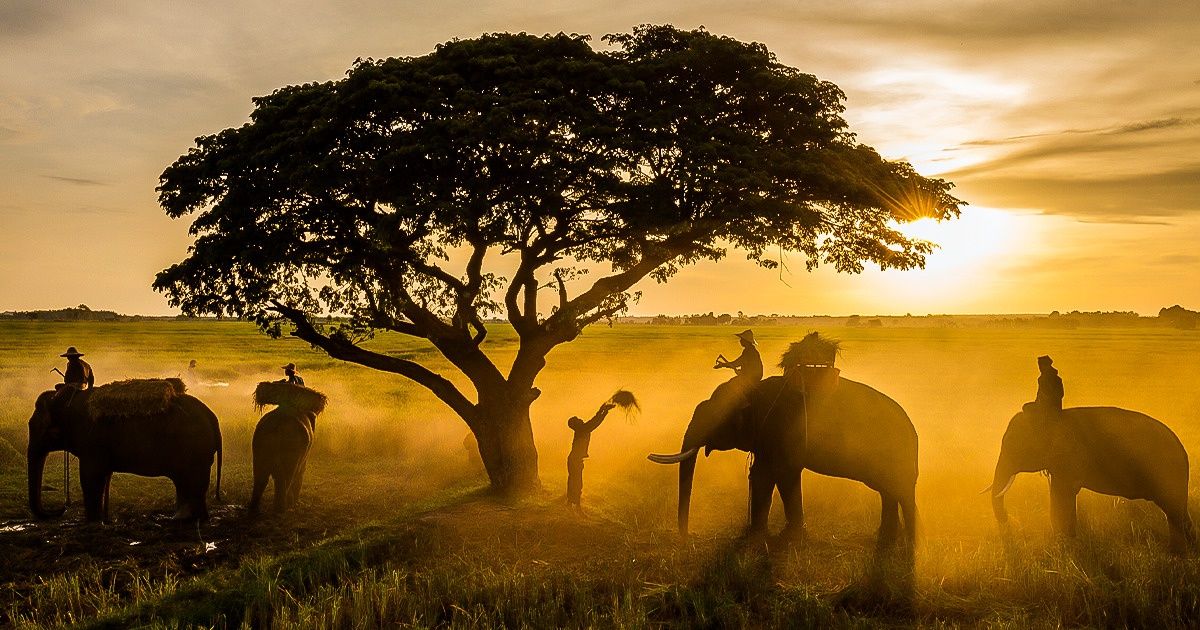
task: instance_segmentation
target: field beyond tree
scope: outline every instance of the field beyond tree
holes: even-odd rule
[[[768,549],[738,540],[747,519],[746,454],[718,452],[698,463],[690,539],[681,542],[675,533],[676,468],[649,464],[646,453],[676,451],[693,407],[729,374],[710,369],[716,353],[737,353],[733,327],[630,324],[589,328],[578,340],[555,349],[536,385],[544,392],[531,408],[543,489],[512,503],[490,497],[484,472],[464,449],[465,423],[424,389],[398,376],[339,362],[295,339],[270,340],[246,322],[197,321],[0,323],[0,625],[23,627],[83,626],[360,627],[388,626],[515,627],[868,627],[873,625],[1014,627],[1189,627],[1200,617],[1200,571],[1196,560],[1168,555],[1163,515],[1151,504],[1082,493],[1080,538],[1064,541],[1050,534],[1046,480],[1035,473],[1020,476],[1008,496],[1012,528],[1002,536],[982,489],[988,485],[1006,422],[1035,393],[1036,355],[1051,354],[1065,381],[1067,406],[1113,405],[1145,412],[1172,427],[1195,458],[1200,447],[1200,334],[1172,329],[864,328],[820,329],[843,342],[842,375],[886,392],[907,410],[920,436],[922,540],[912,561],[875,551],[879,496],[854,482],[805,475],[807,539],[791,549]],[[99,383],[126,378],[179,376],[195,358],[203,384],[191,390],[221,418],[225,447],[225,501],[201,527],[181,528],[169,522],[174,500],[169,481],[116,474],[112,488],[113,524],[85,525],[74,471],[71,508],[62,520],[32,522],[25,505],[25,429],[36,395],[57,382],[58,355],[71,344],[87,354]],[[296,362],[308,385],[328,395],[297,511],[247,520],[241,507],[249,497],[250,440],[258,415],[249,396],[258,381],[278,378],[287,362]],[[628,421],[618,411],[593,435],[581,515],[563,505],[569,416],[588,416],[619,387],[637,393],[644,412]],[[400,335],[382,334],[365,345],[373,351],[416,360],[455,379],[441,356]],[[769,374],[782,351],[811,328],[781,325],[755,329]],[[512,361],[518,342],[510,328],[490,327],[484,346],[501,366]],[[46,468],[46,503],[62,502],[61,459],[52,456]],[[1197,471],[1193,463],[1191,507],[1197,509]],[[782,526],[782,509],[776,501],[772,529]]]

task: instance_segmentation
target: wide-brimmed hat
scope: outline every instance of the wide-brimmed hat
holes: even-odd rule
[[[75,347],[68,347],[66,352],[60,355],[60,357],[67,357],[65,358],[84,356],[84,354],[77,351]]]
[[[755,343],[754,336],[752,330],[748,329],[734,335],[740,339],[741,339],[750,343]]]
[[[283,365],[281,369],[288,370],[296,370],[296,364],[292,363],[289,363],[284,366]]]

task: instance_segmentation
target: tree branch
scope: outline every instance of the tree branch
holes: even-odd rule
[[[415,362],[369,351],[350,342],[325,335],[316,330],[304,312],[274,301],[270,308],[293,323],[295,327],[292,335],[326,351],[331,357],[379,370],[400,374],[425,387],[473,427],[477,421],[476,407],[451,381]]]

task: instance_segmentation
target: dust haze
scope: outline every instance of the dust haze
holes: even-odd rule
[[[923,527],[914,567],[916,578],[954,596],[984,593],[998,601],[1066,597],[1047,584],[1013,577],[1053,570],[1066,561],[1086,566],[1087,558],[1042,553],[1052,547],[1047,484],[1041,474],[1020,475],[1007,498],[1015,538],[1003,544],[986,494],[1007,421],[1035,394],[1038,355],[1052,355],[1065,383],[1065,406],[1111,405],[1141,411],[1168,424],[1192,454],[1200,449],[1200,338],[1176,331],[1073,330],[1055,331],[973,328],[843,329],[821,329],[844,343],[838,365],[844,377],[870,385],[898,402],[911,418],[920,438],[917,494]],[[50,370],[66,345],[77,345],[95,369],[98,384],[126,378],[181,376],[194,358],[201,383],[189,389],[220,417],[225,447],[225,501],[204,534],[224,545],[221,530],[237,522],[250,492],[250,439],[259,416],[251,396],[257,382],[280,379],[284,363],[295,361],[308,386],[327,394],[330,403],[319,419],[300,505],[290,516],[267,517],[267,527],[300,531],[282,549],[357,524],[388,521],[407,508],[448,490],[474,492],[488,485],[483,469],[464,448],[467,426],[431,395],[400,377],[336,361],[293,339],[267,340],[247,324],[199,322],[189,324],[44,326],[8,339],[0,369],[0,435],[11,447],[0,513],[5,524],[28,522],[24,492],[25,425],[36,396],[59,380]],[[545,504],[566,522],[663,541],[674,540],[678,468],[647,462],[647,453],[677,451],[692,411],[730,373],[711,369],[716,354],[735,355],[739,347],[730,327],[678,327],[622,324],[589,328],[581,338],[554,351],[537,385],[544,393],[531,407]],[[880,508],[878,494],[855,482],[808,473],[804,477],[807,552],[795,556],[776,576],[827,593],[844,589],[868,571]],[[1096,564],[1126,563],[1130,574],[1160,574],[1167,530],[1161,512],[1151,504],[1083,492],[1080,496],[1080,538],[1116,546]],[[748,523],[747,454],[733,450],[699,458],[690,518],[694,539],[714,544],[734,540]],[[641,413],[628,417],[618,408],[592,436],[580,516],[565,507],[566,456],[571,446],[570,416],[588,417],[619,388],[633,391],[641,403]],[[114,532],[133,527],[148,513],[169,513],[173,498],[169,481],[117,474],[113,480]],[[755,330],[768,377],[779,373],[778,356],[811,328],[772,325]],[[403,339],[384,336],[371,342],[373,350],[416,358],[447,375],[452,372],[434,354]],[[485,348],[500,366],[510,362],[517,346],[510,333],[489,335]],[[540,546],[577,534],[548,528],[538,534]],[[48,483],[61,485],[60,459],[49,458],[46,471]],[[783,508],[776,496],[770,520],[773,532],[783,527]],[[48,506],[62,499],[47,489]]]

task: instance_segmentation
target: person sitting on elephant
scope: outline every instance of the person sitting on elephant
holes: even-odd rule
[[[1025,406],[1025,411],[1038,413],[1048,418],[1056,418],[1060,416],[1063,408],[1064,386],[1057,369],[1053,367],[1053,361],[1047,354],[1037,358],[1040,374],[1037,382],[1038,386],[1035,400]]]
[[[736,334],[743,349],[741,354],[732,361],[725,360],[723,355],[719,355],[712,369],[730,368],[734,370],[736,375],[744,378],[751,383],[760,381],[764,374],[763,363],[755,342],[752,330],[747,330]]]
[[[79,352],[72,346],[64,353],[59,356],[68,359],[66,371],[63,375],[65,384],[76,386],[80,389],[90,389],[94,387],[94,375],[91,365],[81,359],[84,354]]]
[[[586,422],[575,415],[568,420],[568,427],[574,431],[571,450],[567,458],[567,502],[569,506],[580,507],[583,481],[584,460],[589,457],[588,450],[590,443],[591,433],[601,425],[610,410],[617,404],[610,400],[602,404],[594,416]]]
[[[286,377],[284,381],[293,385],[305,386],[304,380],[297,372],[295,363],[288,362],[288,364],[282,367]]]

